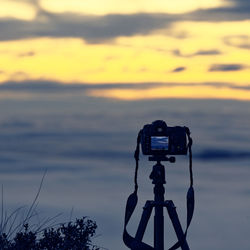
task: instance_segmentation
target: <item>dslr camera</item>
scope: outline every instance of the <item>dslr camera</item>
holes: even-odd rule
[[[176,127],[168,127],[166,123],[162,120],[157,120],[150,124],[146,124],[141,131],[141,143],[142,151],[144,155],[162,156],[169,155],[187,155],[187,148],[186,127],[174,126]]]

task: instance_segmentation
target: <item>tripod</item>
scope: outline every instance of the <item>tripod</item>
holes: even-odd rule
[[[176,158],[172,157],[168,158],[166,157],[162,158],[150,157],[149,160],[152,161],[157,161],[156,165],[153,166],[153,169],[149,177],[154,185],[154,201],[146,201],[139,225],[135,237],[136,242],[141,242],[147,226],[150,217],[152,212],[153,208],[155,209],[154,224],[154,250],[164,250],[164,220],[163,209],[167,207],[168,214],[170,218],[179,242],[183,242],[180,246],[182,250],[188,250],[190,249],[188,245],[177,214],[175,205],[172,200],[165,201],[164,198],[165,189],[163,185],[166,183],[165,178],[165,170],[164,166],[159,162],[163,160],[166,161],[174,162]]]
[[[187,223],[185,231],[184,233],[178,217],[175,206],[172,200],[164,201],[164,195],[165,191],[164,184],[166,183],[165,178],[165,169],[161,162],[162,161],[168,161],[172,163],[175,162],[175,157],[166,157],[165,155],[153,154],[153,156],[149,157],[149,161],[155,161],[157,162],[153,167],[150,177],[154,186],[154,201],[146,201],[139,225],[135,237],[129,234],[127,230],[127,226],[138,202],[138,197],[137,193],[138,189],[137,177],[139,165],[139,159],[141,138],[143,131],[140,131],[137,138],[137,144],[134,156],[136,163],[134,181],[134,192],[129,195],[126,205],[123,235],[123,240],[126,246],[132,250],[164,250],[164,221],[163,210],[166,208],[178,239],[177,243],[168,250],[177,250],[180,246],[182,250],[190,250],[186,240],[187,231],[192,220],[195,204],[193,182],[192,159],[192,139],[190,135],[190,130],[186,127],[184,127],[188,138],[188,142],[187,146],[189,157],[189,163],[190,185],[186,196],[187,206]],[[154,226],[154,247],[142,242],[143,237],[150,217],[153,209],[155,209]],[[146,150],[146,155],[149,155]],[[186,154],[183,152],[179,154]],[[147,142],[145,145],[148,146]]]

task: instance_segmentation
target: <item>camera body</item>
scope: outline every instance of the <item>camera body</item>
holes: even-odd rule
[[[172,127],[168,127],[164,121],[160,120],[157,120],[150,124],[145,125],[141,131],[141,141],[142,153],[145,155],[161,156],[170,155],[187,155],[187,145],[186,128],[178,126]]]

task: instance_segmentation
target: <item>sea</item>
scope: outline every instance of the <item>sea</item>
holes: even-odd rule
[[[2,207],[9,214],[17,208],[23,206],[29,208],[36,196],[43,175],[45,175],[37,202],[37,220],[57,216],[58,224],[86,216],[90,219],[96,221],[98,228],[92,242],[103,249],[116,250],[128,249],[124,244],[122,239],[126,199],[134,189],[133,182],[135,167],[134,153],[138,131],[145,125],[157,120],[164,120],[168,126],[186,126],[190,128],[193,144],[193,166],[195,197],[195,209],[193,219],[186,239],[191,250],[223,250],[250,250],[250,102],[233,100],[197,99],[158,99],[125,101],[114,99],[90,97],[83,91],[31,91],[9,90],[0,96],[0,183],[2,187]],[[166,172],[165,199],[174,201],[183,229],[186,227],[186,195],[189,185],[188,156],[177,156],[175,163],[163,162]],[[153,199],[153,183],[149,178],[154,162],[148,161],[148,157],[140,154],[138,178],[139,187],[138,194],[139,202],[128,226],[129,234],[134,235],[138,226],[145,202]],[[166,210],[164,216],[165,249],[171,247],[177,239]],[[153,245],[153,214],[152,214],[143,239],[147,243]]]

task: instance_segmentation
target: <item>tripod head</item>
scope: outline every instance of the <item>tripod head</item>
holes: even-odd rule
[[[175,157],[168,157],[164,155],[165,156],[155,155],[149,157],[149,161],[154,161],[158,162],[153,166],[153,169],[151,173],[149,178],[153,181],[153,184],[155,184],[159,183],[164,184],[166,183],[165,176],[165,170],[164,165],[161,164],[161,161],[169,161],[170,163],[174,163],[176,159]]]
[[[168,157],[164,155],[155,155],[151,156],[147,159],[150,161],[155,161],[159,163],[162,161],[169,161],[171,163],[175,163],[176,159],[176,158],[172,156],[170,157]]]
[[[152,181],[153,184],[164,184],[166,183],[165,174],[165,170],[164,165],[163,165],[159,162],[157,162],[153,167],[152,171],[149,177]]]

